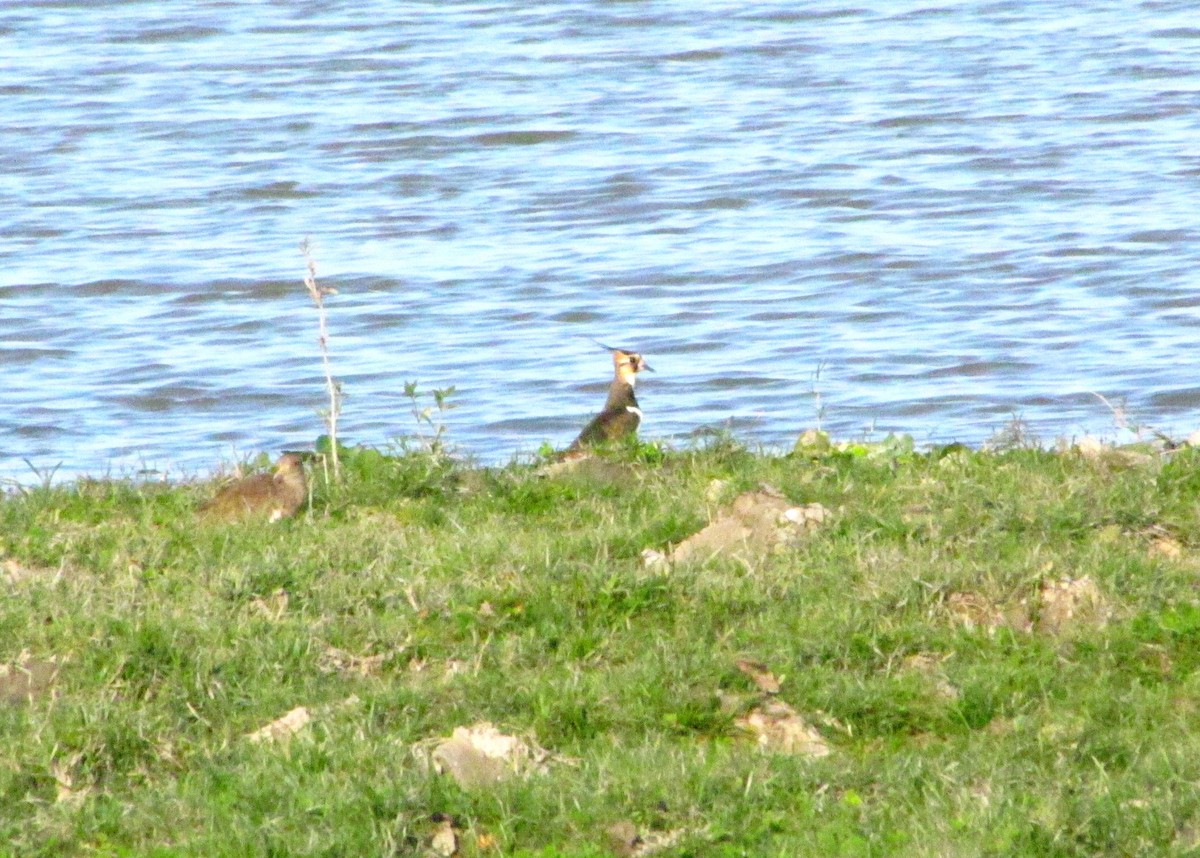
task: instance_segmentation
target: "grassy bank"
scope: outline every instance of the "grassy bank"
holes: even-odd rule
[[[1034,450],[913,452],[901,444],[761,456],[721,442],[705,450],[663,453],[651,447],[550,477],[523,466],[475,471],[424,455],[348,457],[342,486],[318,484],[310,510],[282,524],[198,525],[193,509],[214,487],[88,482],[12,495],[0,503],[0,745],[0,842],[19,855],[392,855],[607,855],[657,851],[661,855],[1189,855],[1200,850],[1200,453],[1139,456]],[[665,549],[704,526],[732,496],[766,483],[831,515],[799,542],[755,557],[726,555],[686,566],[646,568],[642,549]],[[537,767],[493,784],[465,786],[429,765],[431,743],[483,720],[549,754]],[[830,748],[822,757],[759,744],[744,720],[774,699],[804,718]],[[311,720],[288,740],[255,742],[247,735],[302,705]],[[774,676],[778,691],[737,665],[746,659]],[[1082,582],[1087,590],[1064,610],[1056,594]]]

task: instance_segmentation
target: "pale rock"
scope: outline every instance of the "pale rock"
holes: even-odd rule
[[[956,592],[948,595],[943,603],[943,607],[955,623],[969,629],[979,628],[991,634],[1003,626],[1015,631],[1028,632],[1032,630],[1032,624],[1027,606],[1022,602],[1013,603],[1003,607],[979,594],[966,592]]]
[[[1076,439],[1073,446],[1080,454],[1086,458],[1098,458],[1111,448],[1099,439],[1092,436],[1085,436]]]
[[[449,818],[442,818],[439,823],[437,829],[431,837],[430,846],[431,853],[442,858],[450,858],[458,852],[458,837],[453,826],[453,821]]]
[[[735,720],[735,725],[755,735],[760,749],[769,752],[820,758],[829,755],[831,749],[819,732],[805,720],[791,707],[779,700],[772,700],[766,704],[753,710],[745,716]]]
[[[760,690],[768,694],[777,694],[781,689],[780,681],[770,670],[768,666],[761,662],[751,659],[741,658],[736,663],[737,668],[744,674],[749,677]]]
[[[457,727],[449,738],[438,743],[430,757],[438,773],[449,774],[461,787],[470,788],[486,786],[510,777],[536,771],[546,756],[544,751],[536,750],[520,738],[500,733],[491,723],[481,722],[469,727]]]
[[[57,682],[60,665],[57,655],[48,659],[33,658],[28,650],[23,650],[14,664],[0,664],[0,707],[6,704],[17,705],[25,704],[46,697],[53,697],[57,695]]]
[[[295,708],[274,721],[251,733],[247,734],[246,738],[255,742],[275,742],[289,739],[302,730],[311,722],[312,716],[306,707],[301,706]]]
[[[742,552],[753,556],[796,543],[829,520],[830,512],[819,503],[793,507],[777,490],[768,486],[758,491],[743,493],[715,517],[709,525],[681,542],[667,557],[672,564],[697,560],[703,561],[722,554]]]
[[[1106,625],[1111,615],[1111,607],[1093,580],[1087,575],[1077,579],[1067,578],[1045,582],[1040,591],[1040,607],[1037,623],[1038,631],[1050,634],[1060,634],[1073,628],[1084,627],[1098,628]]]
[[[671,565],[670,560],[666,554],[657,550],[650,548],[646,548],[641,552],[641,556],[643,567],[652,571],[668,571]]]

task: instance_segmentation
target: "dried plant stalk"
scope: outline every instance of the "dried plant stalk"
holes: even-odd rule
[[[338,455],[337,426],[342,397],[340,384],[332,377],[328,346],[328,336],[324,296],[337,294],[337,289],[319,285],[316,278],[316,265],[311,253],[309,241],[306,237],[300,245],[306,264],[306,274],[304,282],[318,312],[319,335],[318,340],[329,398],[329,410],[324,414],[329,436],[334,479],[340,479],[340,467]]]

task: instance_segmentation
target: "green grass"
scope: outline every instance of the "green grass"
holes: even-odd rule
[[[991,856],[1200,855],[1200,454],[1189,450],[1137,461],[1026,449],[998,453],[946,450],[922,455],[899,443],[773,456],[752,454],[725,439],[704,450],[672,452],[650,447],[621,452],[605,466],[545,477],[524,466],[476,470],[418,453],[350,455],[343,485],[318,486],[311,511],[279,525],[199,525],[192,510],[212,487],[93,481],[14,494],[0,501],[0,558],[33,573],[11,584],[0,566],[0,664],[57,659],[58,678],[25,701],[0,694],[0,843],[14,855],[423,855],[440,813],[456,821],[462,855],[609,856],[607,828],[628,819],[645,835],[678,832],[667,856]],[[769,482],[798,503],[823,503],[833,520],[800,545],[749,563],[730,558],[663,573],[642,568],[641,549],[677,542],[707,523],[715,508],[705,494],[715,478],[732,494]],[[547,772],[469,791],[426,767],[419,749],[457,727],[487,720],[554,753]],[[763,698],[735,663],[744,656],[764,662],[783,682],[779,697],[819,728],[834,751],[820,760],[761,752],[734,722]],[[1108,621],[1045,629],[1038,594],[1045,581],[1087,577],[1100,589]],[[300,705],[314,721],[288,744],[256,744],[244,736]],[[960,623],[952,606],[963,594],[1022,619],[990,628]],[[330,667],[329,647],[359,656],[388,656],[366,674]],[[1178,556],[1151,549],[1165,534]]]

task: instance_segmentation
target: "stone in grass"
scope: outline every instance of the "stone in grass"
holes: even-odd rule
[[[258,743],[266,743],[285,742],[303,732],[314,719],[327,716],[340,710],[344,710],[359,705],[362,701],[355,695],[351,695],[342,701],[317,707],[315,711],[303,706],[296,707],[277,719],[246,735],[248,740]]]
[[[323,642],[321,642],[322,649],[317,658],[317,668],[323,673],[337,673],[343,676],[365,678],[379,675],[385,663],[397,657],[405,651],[406,645],[374,655],[358,655]]]
[[[439,814],[435,817],[436,828],[430,838],[430,854],[444,858],[450,858],[458,852],[458,835],[454,827],[454,820],[447,815]]]
[[[1027,605],[1022,601],[1006,604],[1001,604],[978,593],[962,592],[954,592],[947,596],[941,606],[953,622],[970,630],[979,629],[990,634],[1001,628],[1007,628],[1014,631],[1027,632],[1032,631],[1032,626]]]
[[[56,693],[56,686],[60,664],[56,658],[44,659],[31,657],[28,651],[23,651],[15,663],[0,666],[0,705],[23,705],[45,697],[53,697]]]
[[[958,700],[961,696],[961,692],[954,685],[950,683],[942,669],[942,665],[950,658],[949,654],[939,653],[919,652],[907,656],[901,664],[904,671],[920,675],[930,682],[936,695],[947,700]]]
[[[649,832],[640,833],[634,823],[628,820],[623,820],[609,826],[605,831],[611,851],[622,858],[637,858],[649,855],[675,846],[684,834],[683,829],[661,832]]]
[[[746,658],[737,659],[736,665],[739,670],[751,679],[760,690],[768,694],[777,694],[781,689],[780,680],[770,671],[769,667],[762,662]]]
[[[755,736],[760,749],[766,752],[806,756],[818,758],[826,756],[832,751],[821,734],[791,707],[780,700],[774,699],[735,720],[735,725]]]
[[[6,558],[0,562],[0,582],[13,586],[26,582],[39,581],[56,581],[65,574],[65,569],[24,565],[11,558]]]
[[[827,521],[831,513],[819,503],[797,506],[791,504],[777,492],[769,489],[743,493],[716,516],[708,526],[684,540],[667,556],[649,549],[642,554],[647,567],[661,566],[664,560],[669,563],[681,563],[698,560],[703,561],[719,555],[745,553],[756,555],[795,543]]]
[[[636,855],[638,849],[643,842],[635,824],[628,820],[623,820],[609,826],[606,831],[609,846],[616,855],[626,858]]]
[[[271,621],[279,621],[287,611],[290,597],[286,589],[278,588],[271,595],[266,597],[258,596],[251,600],[250,607],[255,613]]]
[[[1158,525],[1152,525],[1140,532],[1149,539],[1147,551],[1150,556],[1164,558],[1170,560],[1179,560],[1183,558],[1185,553],[1184,546],[1168,529]],[[1119,530],[1119,535],[1123,535]]]
[[[449,738],[440,740],[430,755],[434,768],[441,774],[448,774],[464,789],[484,787],[514,776],[523,776],[543,770],[548,752],[518,737],[502,734],[490,722],[480,722],[470,727],[457,727]]]
[[[1083,436],[1075,441],[1072,446],[1082,458],[1104,465],[1121,468],[1150,464],[1155,461],[1155,456],[1141,450],[1117,447],[1106,443],[1091,436]]]
[[[810,428],[801,433],[795,442],[793,452],[800,454],[812,454],[817,455],[827,453],[833,449],[833,445],[829,435],[825,432],[814,428]]]
[[[284,715],[259,729],[247,734],[246,738],[251,741],[264,743],[284,741],[289,739],[302,730],[311,722],[312,716],[306,707],[301,706],[293,709]]]
[[[1100,628],[1107,625],[1112,613],[1111,606],[1089,575],[1075,579],[1068,577],[1044,582],[1039,593],[1039,609],[1036,627],[1040,632],[1055,635],[1062,634],[1076,628]]]
[[[56,783],[56,794],[55,803],[60,804],[80,804],[92,791],[92,786],[78,783],[76,768],[82,757],[82,753],[77,753],[68,760],[56,760],[51,764],[50,771]]]

